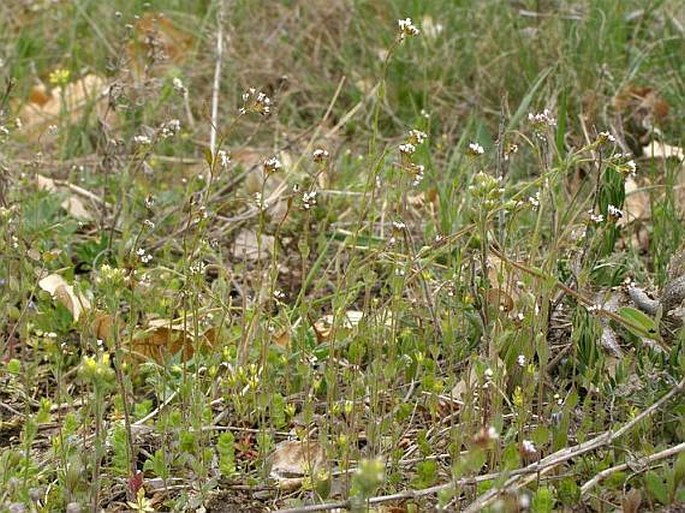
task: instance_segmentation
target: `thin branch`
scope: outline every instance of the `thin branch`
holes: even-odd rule
[[[224,15],[224,1],[220,0],[217,16],[216,50],[215,59],[215,63],[214,78],[212,88],[211,121],[210,126],[210,150],[213,157],[216,152],[216,144],[218,128],[218,109],[221,74],[221,69],[223,57],[223,41],[224,37],[223,33]]]
[[[442,491],[450,490],[456,487],[474,485],[483,482],[500,479],[504,476],[521,475],[531,473],[531,471],[525,468],[507,472],[500,472],[471,477],[463,478],[450,482],[419,490],[408,490],[394,494],[372,497],[368,500],[368,504],[372,505],[389,502],[398,501],[406,501],[436,494]],[[351,509],[351,500],[332,503],[326,503],[315,505],[310,505],[278,510],[274,513],[309,513],[339,509]]]
[[[517,490],[550,471],[557,466],[567,461],[612,443],[662,407],[672,398],[685,390],[685,377],[665,395],[630,421],[626,423],[616,431],[607,431],[586,442],[560,450],[524,468],[534,471],[535,475],[522,478],[518,476],[511,477],[501,486],[490,490],[480,496],[463,511],[467,513],[476,513],[491,504],[499,495],[502,490]]]
[[[629,468],[629,463],[623,463],[618,465],[608,468],[598,473],[591,479],[582,485],[581,490],[581,496],[586,495],[590,489],[597,485],[602,480],[618,472],[620,472]],[[650,464],[660,460],[665,459],[685,451],[685,442],[682,443],[664,450],[657,453],[640,458],[638,462],[641,465],[647,466]]]

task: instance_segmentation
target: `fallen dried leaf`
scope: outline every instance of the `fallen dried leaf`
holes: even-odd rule
[[[663,159],[674,158],[682,162],[685,157],[685,153],[681,147],[674,146],[658,141],[653,141],[643,147],[643,154],[645,157],[657,159]]]
[[[62,208],[73,217],[79,221],[90,222],[94,220],[94,217],[86,207],[83,201],[77,196],[71,193],[70,189],[66,187],[59,187],[53,179],[37,174],[35,178],[36,185],[39,189],[56,193],[58,192],[67,194],[67,196],[61,204]]]
[[[266,258],[273,253],[275,242],[274,236],[262,234],[258,237],[254,230],[248,229],[243,229],[238,234],[233,244],[232,253],[234,259],[255,262]]]
[[[335,320],[334,315],[329,314],[322,317],[315,322],[312,327],[313,327],[317,341],[320,343],[327,341],[330,337]],[[346,312],[340,327],[344,329],[350,329],[356,327],[363,318],[363,312],[351,310]]]
[[[278,444],[269,458],[270,469],[270,477],[276,480],[282,490],[291,491],[300,487],[306,476],[315,476],[322,469],[324,462],[324,456],[323,449],[317,441],[287,441]]]
[[[79,120],[86,111],[86,107],[94,103],[104,108],[106,104],[106,93],[108,88],[104,79],[96,75],[90,74],[80,79],[68,84],[62,88],[57,88],[47,93],[44,85],[36,86],[29,96],[29,101],[19,110],[19,117],[22,121],[22,131],[32,140],[37,140],[50,125],[56,124],[62,119],[67,119],[70,124]]]
[[[192,323],[175,323],[167,319],[153,319],[148,321],[146,330],[134,338],[130,349],[133,356],[162,363],[171,356],[180,352],[183,360],[191,359],[196,349],[202,347],[212,347],[212,339],[215,335],[212,329],[207,330],[207,336],[202,332],[197,340],[192,331]]]
[[[75,322],[77,322],[83,313],[91,308],[91,303],[83,294],[75,292],[73,286],[68,284],[60,274],[50,274],[39,281],[39,287],[43,290],[49,293],[69,310]]]

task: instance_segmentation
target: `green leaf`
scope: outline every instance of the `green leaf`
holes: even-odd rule
[[[216,447],[219,455],[219,468],[223,476],[231,476],[236,472],[235,447],[235,436],[230,432],[225,432],[219,435]]]
[[[532,503],[532,511],[536,513],[551,513],[554,509],[555,500],[552,492],[549,488],[541,487],[536,492],[533,498]]]
[[[685,452],[681,452],[675,462],[673,471],[674,473],[674,484],[676,489],[682,484],[685,479]]]
[[[659,338],[659,332],[657,323],[650,317],[641,311],[631,307],[624,307],[618,310],[618,315],[627,322],[624,323],[625,328],[638,337],[642,337],[646,336]]]
[[[666,484],[656,472],[650,471],[645,474],[645,482],[646,488],[650,495],[659,502],[664,505],[668,503],[668,492]]]

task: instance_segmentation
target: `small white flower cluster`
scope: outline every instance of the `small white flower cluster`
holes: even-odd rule
[[[172,79],[172,86],[174,90],[177,94],[179,94],[185,98],[188,94],[188,90],[180,78],[176,77]]]
[[[286,297],[286,293],[279,289],[277,289],[273,291],[273,298],[276,300],[284,300]]]
[[[319,148],[319,149],[314,150],[312,154],[312,157],[315,162],[321,162],[327,160],[330,156],[329,152],[327,150]]]
[[[416,146],[414,144],[410,143],[404,143],[399,145],[399,149],[400,153],[404,154],[409,156],[414,154],[416,150]]]
[[[519,149],[518,145],[515,143],[508,143],[504,151],[503,157],[505,161],[508,161],[512,155],[517,153]]]
[[[126,279],[126,274],[124,270],[120,268],[112,267],[108,264],[103,264],[99,270],[99,275],[96,279],[97,282],[101,284],[104,283],[109,283],[113,285],[117,285],[122,283]]]
[[[216,157],[222,170],[226,170],[230,164],[231,160],[230,156],[226,150],[221,149],[216,152]]]
[[[612,144],[616,143],[616,139],[610,132],[606,131],[601,131],[603,132],[599,132],[596,139],[596,143],[600,145],[608,144]]]
[[[198,260],[190,265],[189,268],[189,273],[196,276],[199,275],[204,275],[206,269],[206,265],[203,260]]]
[[[314,207],[317,203],[316,197],[317,195],[317,191],[309,191],[303,193],[302,200],[302,205],[305,210],[309,210]]]
[[[406,225],[404,222],[400,221],[393,221],[392,224],[394,230],[399,231],[403,231],[406,229]]]
[[[416,187],[422,182],[425,177],[425,166],[420,164],[416,164],[412,166],[413,173],[414,171],[414,176],[412,180],[412,186]]]
[[[472,193],[474,199],[478,206],[489,210],[502,205],[502,199],[506,189],[502,186],[503,176],[495,177],[488,174],[483,171],[479,171],[473,178],[473,183],[468,188]]]
[[[537,191],[533,196],[529,196],[527,201],[530,204],[533,211],[537,211],[539,209],[540,203],[540,191]]]
[[[622,218],[623,214],[622,210],[611,204],[609,204],[607,210],[607,215],[610,219],[617,220]]]
[[[548,109],[544,109],[541,113],[529,113],[528,118],[531,123],[535,125],[543,125],[549,127],[555,127],[557,123],[556,120]]]
[[[160,135],[163,139],[167,139],[173,137],[180,131],[181,127],[180,121],[177,119],[173,119],[164,123],[160,127]]]
[[[265,212],[268,208],[268,204],[264,198],[261,192],[256,192],[254,195],[255,206],[260,210]]]
[[[408,142],[417,145],[423,144],[427,140],[428,136],[425,132],[415,129],[409,130],[408,138]]]
[[[537,453],[537,449],[532,441],[528,440],[523,440],[521,444],[521,453],[526,456],[533,456]]]
[[[139,248],[136,250],[136,254],[141,262],[145,264],[151,262],[152,258],[153,258],[151,254],[147,253],[144,248]]]
[[[141,147],[146,146],[152,145],[152,141],[150,137],[146,135],[137,135],[133,137],[133,143],[137,146]]]
[[[615,165],[618,172],[625,178],[630,177],[634,177],[637,172],[637,165],[629,153],[616,153],[611,156],[610,161]]]
[[[263,166],[264,172],[267,174],[271,174],[276,172],[282,169],[283,165],[278,158],[274,156],[264,161]]]
[[[428,136],[425,132],[415,129],[413,129],[408,132],[407,138],[404,143],[400,144],[398,148],[401,156],[401,162],[404,168],[411,172],[413,176],[412,181],[412,186],[417,186],[423,181],[425,174],[425,167],[412,161],[413,156],[417,150],[417,146],[422,144],[427,140]]]
[[[249,88],[242,96],[243,105],[239,110],[240,114],[245,114],[251,112],[257,113],[267,117],[271,111],[271,99],[264,93],[260,91],[259,92],[254,88]]]
[[[588,213],[590,221],[595,224],[600,224],[605,221],[604,220],[604,216],[601,214],[595,214],[592,210],[588,210]]]
[[[526,363],[526,359],[525,355],[521,354],[519,354],[517,358],[517,365],[522,368],[525,368]]]
[[[407,18],[398,20],[399,33],[398,38],[400,42],[404,40],[407,36],[411,37],[415,37],[420,35],[420,31],[413,23],[411,18]]]
[[[468,154],[474,157],[484,155],[485,151],[482,145],[481,145],[477,142],[471,142],[468,146]]]
[[[536,136],[541,139],[545,138],[548,129],[556,127],[557,123],[556,120],[548,109],[544,109],[541,113],[528,113],[528,121],[532,124],[533,130]]]

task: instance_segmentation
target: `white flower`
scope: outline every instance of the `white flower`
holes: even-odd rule
[[[150,145],[152,141],[151,140],[149,136],[143,135],[137,135],[133,137],[133,143],[138,146],[146,146]]]
[[[416,129],[409,130],[409,142],[413,144],[419,145],[423,143],[427,139],[428,135],[424,132]]]
[[[148,254],[143,248],[139,248],[136,250],[136,254],[139,258],[141,262],[146,264],[150,262],[152,259],[152,255]]]
[[[534,211],[537,211],[540,205],[540,191],[537,191],[534,196],[529,196],[528,198],[528,202],[531,206]]]
[[[628,170],[630,175],[633,176],[636,174],[637,170],[637,166],[634,160],[631,159],[625,164]]]
[[[160,127],[160,134],[163,139],[171,138],[175,135],[180,131],[181,127],[180,121],[177,119],[173,119],[164,123]]]
[[[601,214],[596,214],[591,210],[588,211],[588,212],[590,219],[591,222],[595,224],[601,224],[604,220],[604,216]]]
[[[317,204],[316,197],[318,192],[315,191],[304,192],[302,200],[304,210],[309,210]]]
[[[411,155],[416,152],[416,147],[414,144],[410,143],[399,144],[399,149],[400,153],[407,155]]]
[[[175,92],[185,97],[186,96],[188,95],[188,91],[186,87],[183,83],[181,79],[177,77],[175,77],[172,81],[172,86]]]
[[[256,112],[266,117],[270,112],[272,100],[264,93],[260,91],[259,92],[254,88],[250,88],[242,95],[243,105],[238,111],[242,114],[250,112]]]
[[[410,18],[407,18],[398,20],[399,34],[399,40],[402,41],[408,36],[413,37],[420,35],[420,30],[415,26]]]
[[[191,275],[204,275],[206,267],[206,265],[202,260],[198,260],[189,266],[189,271]]]
[[[416,187],[422,182],[425,176],[425,166],[418,164],[420,165],[412,165],[412,169],[414,173],[414,177],[412,181],[412,186]]]
[[[328,151],[324,149],[317,149],[312,153],[312,157],[314,161],[319,162],[328,159],[330,155]]]
[[[484,154],[485,152],[483,146],[476,142],[471,142],[468,146],[468,153],[472,155],[473,156],[479,156]]]
[[[603,131],[599,133],[597,137],[597,141],[599,144],[614,143],[616,142],[616,138],[609,132],[607,131]]]
[[[523,440],[521,446],[521,452],[525,455],[531,456],[536,454],[537,450],[533,442],[529,440]]]
[[[276,157],[272,157],[266,160],[265,160],[263,164],[264,170],[267,174],[272,173],[279,171],[283,167],[281,161]]]
[[[608,205],[607,213],[608,217],[615,219],[619,219],[623,217],[623,212],[618,208],[613,205],[609,204],[611,205]]]
[[[225,170],[227,168],[231,161],[231,159],[228,153],[224,150],[218,150],[216,155],[218,159],[220,167]]]
[[[268,204],[264,199],[261,192],[256,192],[254,195],[255,202],[255,206],[260,210],[264,211],[268,208]]]
[[[557,123],[556,119],[552,115],[548,109],[544,109],[541,113],[529,113],[528,116],[529,121],[535,125],[542,127],[544,126],[551,127],[555,127]]]
[[[519,354],[517,358],[517,363],[519,367],[524,368],[526,363],[526,359],[525,355],[521,354]]]

